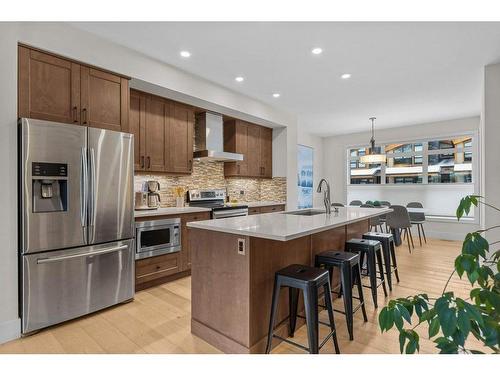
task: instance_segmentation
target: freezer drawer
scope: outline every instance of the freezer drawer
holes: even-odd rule
[[[22,256],[23,267],[22,316],[22,332],[26,333],[87,314],[133,298],[134,294],[134,239],[98,245],[44,253],[30,254]]]

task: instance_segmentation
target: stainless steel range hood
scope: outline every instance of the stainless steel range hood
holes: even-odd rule
[[[242,154],[227,152],[224,151],[223,134],[223,118],[221,114],[210,112],[204,112],[196,115],[195,130],[195,150],[193,154],[193,158],[204,160],[231,162],[244,160]]]

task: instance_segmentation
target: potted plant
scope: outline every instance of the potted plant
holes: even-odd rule
[[[381,311],[379,315],[379,325],[383,333],[394,328],[399,331],[399,341],[401,353],[411,354],[419,351],[419,336],[415,329],[418,325],[427,325],[429,338],[433,338],[439,353],[483,353],[479,351],[467,348],[467,339],[471,334],[493,353],[500,353],[499,345],[500,339],[500,250],[493,251],[489,246],[498,245],[500,241],[490,243],[481,235],[487,231],[500,228],[500,224],[467,234],[463,242],[461,253],[455,260],[454,268],[443,289],[441,295],[434,297],[422,294],[391,300]],[[461,278],[465,275],[471,284],[470,298],[464,299],[455,296],[453,291],[448,290],[449,281],[456,272]],[[468,214],[472,205],[477,207],[480,203],[488,209],[500,211],[500,209],[485,202],[481,196],[472,195],[462,198],[456,212],[457,219],[460,220],[464,214]]]

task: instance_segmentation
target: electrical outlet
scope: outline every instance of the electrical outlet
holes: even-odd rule
[[[240,190],[240,195],[244,195],[245,191],[244,193],[244,190]]]
[[[245,243],[246,243],[245,239],[238,238],[238,243],[237,250],[239,255],[245,255]]]

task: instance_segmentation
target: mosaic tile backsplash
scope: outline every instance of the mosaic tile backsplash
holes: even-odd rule
[[[162,207],[170,207],[175,206],[176,202],[173,190],[174,187],[181,187],[186,191],[190,189],[201,189],[205,188],[212,189],[227,189],[228,196],[232,199],[236,199],[241,202],[266,201],[286,202],[286,177],[275,177],[271,179],[237,178],[224,178],[224,163],[213,161],[199,161],[193,160],[193,171],[191,175],[181,176],[172,176],[160,174],[151,174],[140,172],[135,174],[134,183],[134,191],[142,191],[143,183],[148,180],[157,180],[160,184],[160,198]]]

